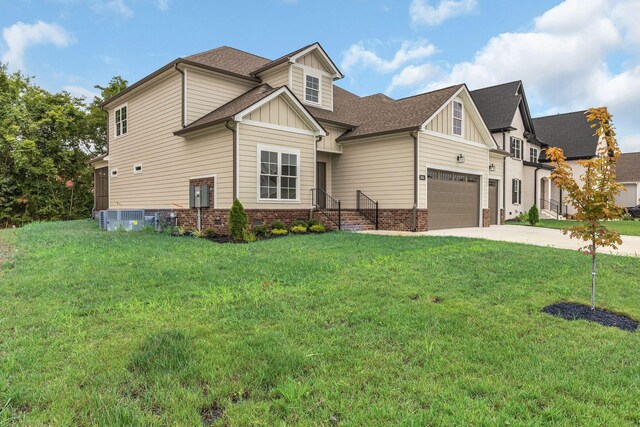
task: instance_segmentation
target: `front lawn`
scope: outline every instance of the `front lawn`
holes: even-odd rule
[[[578,252],[489,241],[441,237],[392,237],[341,233],[289,237],[249,244],[225,244],[146,233],[106,233],[89,221],[32,224],[17,231],[17,251],[0,270],[0,425],[159,425],[353,425],[638,425],[640,421],[640,335],[583,321],[568,321],[539,312],[543,306],[560,301],[589,302],[590,260]],[[599,256],[598,302],[601,306],[640,318],[640,261],[632,257]]]
[[[606,226],[618,231],[622,235],[640,236],[640,221],[609,221]],[[538,227],[552,228],[555,229],[562,229],[577,224],[577,222],[575,221],[544,219],[537,224]],[[529,222],[522,222],[508,221],[507,224],[518,225],[524,225],[529,226]]]

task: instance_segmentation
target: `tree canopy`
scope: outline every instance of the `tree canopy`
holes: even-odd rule
[[[104,99],[117,93],[126,87],[127,82],[120,77],[114,77],[105,87],[95,86],[102,92],[89,103],[83,98],[75,97],[66,92],[52,93],[34,84],[32,79],[18,72],[10,74],[5,66],[0,64],[0,177],[0,226],[20,225],[37,220],[55,220],[87,217],[93,205],[93,174],[87,163],[92,157],[105,153],[106,147],[106,113],[98,106]]]

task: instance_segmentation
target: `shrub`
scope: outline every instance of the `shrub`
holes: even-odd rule
[[[515,217],[515,220],[519,222],[528,222],[528,214],[524,212],[522,213],[521,213]]]
[[[303,220],[298,220],[300,219],[293,221],[292,226],[293,227],[298,226],[302,226],[306,228],[307,226],[307,222]]]
[[[276,220],[272,222],[271,227],[272,230],[286,230],[286,226],[285,225],[282,221]]]
[[[539,212],[537,207],[534,203],[534,206],[533,204],[528,212],[528,221],[531,226],[535,226],[540,220],[539,216]]]
[[[271,235],[272,234],[276,236],[282,236],[288,234],[288,232],[286,229],[276,228],[271,231]]]
[[[261,224],[253,227],[253,232],[256,236],[257,237],[268,237],[269,233],[269,229],[268,228],[265,224]]]
[[[229,228],[232,239],[239,241],[244,240],[244,236],[248,229],[248,217],[241,202],[236,198],[232,206],[230,211],[229,222]]]
[[[314,233],[323,233],[326,231],[325,227],[321,224],[314,224],[309,227],[309,231],[313,232]]]
[[[213,238],[217,237],[217,233],[215,229],[210,227],[203,230],[202,235],[202,237],[209,238]]]
[[[256,234],[250,231],[246,231],[243,236],[243,240],[246,242],[250,243],[251,242],[255,242],[257,239]]]
[[[307,223],[307,227],[310,228],[314,226],[315,225],[322,225],[321,222],[316,219],[310,219]]]
[[[201,230],[196,229],[192,229],[190,232],[190,234],[194,237],[199,238],[203,238],[204,236],[203,231]]]
[[[177,227],[174,227],[171,234],[174,236],[183,236],[185,235],[187,231],[185,227],[179,226],[175,226]]]
[[[302,234],[307,232],[307,228],[305,226],[299,225],[294,225],[290,230],[292,233],[297,234]]]

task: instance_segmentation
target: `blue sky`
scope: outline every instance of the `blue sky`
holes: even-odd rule
[[[131,83],[176,58],[227,44],[268,58],[275,58],[310,42],[319,41],[346,75],[339,85],[360,95],[384,92],[396,98],[464,81],[472,89],[518,79],[523,79],[533,115],[551,114],[607,104],[612,110],[624,151],[640,151],[640,124],[636,123],[640,99],[640,34],[633,17],[640,17],[640,0],[530,0],[517,2],[504,0],[332,0],[195,1],[159,0],[1,0],[2,4],[0,50],[0,60],[35,77],[37,83],[50,90],[67,90],[75,94],[92,94],[94,84],[104,84],[114,75],[121,75]]]

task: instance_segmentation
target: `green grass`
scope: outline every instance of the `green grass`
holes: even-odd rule
[[[640,421],[640,335],[581,321],[567,321],[539,312],[543,306],[562,300],[589,302],[589,259],[578,252],[489,241],[438,237],[391,237],[340,233],[289,237],[250,244],[216,244],[209,241],[144,233],[102,233],[92,222],[78,222],[33,224],[17,231],[18,253],[0,269],[0,426],[177,425],[272,425],[412,426],[435,425],[638,425]],[[598,305],[640,318],[640,263],[637,258],[600,256]],[[0,241],[12,238],[5,232],[0,232]]]
[[[637,220],[633,221],[611,221],[607,223],[607,226],[618,231],[621,235],[640,236],[640,221]],[[544,219],[539,222],[536,226],[540,227],[558,229],[562,229],[577,224],[577,222],[575,221],[558,220]],[[524,225],[529,226],[529,222],[512,222],[510,221],[506,224],[519,225]]]

